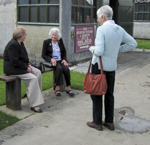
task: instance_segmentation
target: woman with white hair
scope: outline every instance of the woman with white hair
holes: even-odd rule
[[[114,91],[115,75],[115,71],[117,67],[117,61],[118,53],[121,52],[129,51],[133,49],[137,46],[137,42],[121,27],[115,23],[112,19],[113,13],[113,11],[111,7],[107,5],[105,5],[98,9],[97,14],[97,20],[101,26],[98,27],[96,36],[95,41],[95,46],[90,46],[89,51],[93,54],[92,63],[92,70],[91,68],[92,73],[96,74],[100,74],[100,70],[99,57],[100,55],[102,59],[103,68],[105,75],[106,73],[107,87],[108,85],[107,91],[104,97],[105,97],[104,101],[105,113],[105,117],[103,122],[102,119],[102,111],[103,103],[102,96],[99,96],[91,95],[91,97],[93,104],[93,121],[91,122],[87,122],[87,125],[98,130],[103,130],[103,126],[102,125],[106,126],[108,129],[112,130],[116,129],[113,123],[114,109],[114,97],[113,93]]]
[[[66,93],[70,95],[71,97],[75,95],[74,94],[71,89],[70,75],[70,71],[68,67],[68,64],[66,58],[66,50],[62,40],[60,30],[57,28],[52,28],[49,32],[49,39],[43,41],[42,57],[43,59],[48,62],[52,62],[52,64],[55,69],[55,84],[56,82],[55,91],[55,95],[57,96],[61,96],[60,89],[60,85],[63,85],[63,73],[65,78],[67,87]]]

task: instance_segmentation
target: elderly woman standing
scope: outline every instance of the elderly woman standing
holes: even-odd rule
[[[41,72],[37,69],[31,66],[29,63],[28,55],[25,47],[23,41],[25,41],[25,40],[27,36],[26,29],[22,27],[19,27],[15,29],[14,28],[13,37],[8,43],[4,51],[4,73],[7,75],[14,76],[20,78],[25,84],[27,88],[27,92],[26,94],[29,102],[29,106],[32,108],[30,109],[38,113],[41,113],[42,111],[39,107],[39,105],[43,104],[44,102],[42,94],[42,87]]]
[[[50,62],[52,62],[52,64],[55,69],[55,81],[56,85],[55,90],[55,95],[57,96],[61,96],[60,89],[60,85],[63,85],[63,73],[65,78],[67,87],[66,93],[70,95],[71,97],[75,95],[74,94],[71,89],[70,75],[70,71],[68,67],[68,64],[66,58],[66,50],[64,46],[60,31],[58,28],[52,28],[49,33],[49,36],[50,38],[46,40],[44,40],[43,45],[42,53],[42,57],[45,61]]]
[[[108,88],[106,93],[105,96],[104,104],[105,110],[105,119],[103,123],[102,120],[102,105],[103,107],[102,100],[102,96],[99,96],[91,95],[91,97],[93,104],[93,121],[91,122],[87,122],[87,125],[98,130],[103,130],[103,126],[102,125],[106,126],[108,129],[113,130],[115,129],[113,122],[114,108],[114,97],[113,93],[114,91],[115,75],[115,71],[117,67],[117,63],[118,51],[122,52],[129,51],[135,48],[137,45],[136,41],[121,27],[115,23],[112,19],[113,13],[113,11],[111,7],[107,5],[105,5],[98,9],[97,14],[97,20],[101,26],[98,27],[95,42],[95,46],[92,46],[88,49],[93,53],[92,64],[92,73],[96,74],[100,74],[100,70],[99,57],[100,55],[102,59],[103,68],[104,72],[106,75],[107,84]],[[120,44],[123,43],[123,45]]]

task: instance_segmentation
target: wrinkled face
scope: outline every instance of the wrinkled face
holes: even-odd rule
[[[57,32],[53,32],[52,31],[51,36],[52,41],[57,41],[58,40],[58,36]]]

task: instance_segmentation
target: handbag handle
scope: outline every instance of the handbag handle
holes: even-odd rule
[[[101,56],[99,56],[100,63],[101,71],[102,76],[103,74],[103,68],[102,63]],[[92,58],[91,59],[90,64],[89,65],[88,72],[89,74],[90,70]],[[94,55],[94,52],[93,53]],[[93,58],[93,55],[92,56]]]

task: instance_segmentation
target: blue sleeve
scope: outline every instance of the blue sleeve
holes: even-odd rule
[[[105,44],[104,36],[103,32],[100,30],[102,30],[100,26],[97,30],[97,32],[95,40],[95,46],[92,46],[90,49],[91,53],[95,52],[94,53],[94,55],[99,56],[101,56],[103,54],[104,50],[104,42]]]
[[[120,46],[119,50],[120,52],[124,52],[129,51],[137,47],[137,43],[133,37],[131,36],[124,30],[124,33],[122,41],[124,44]]]

